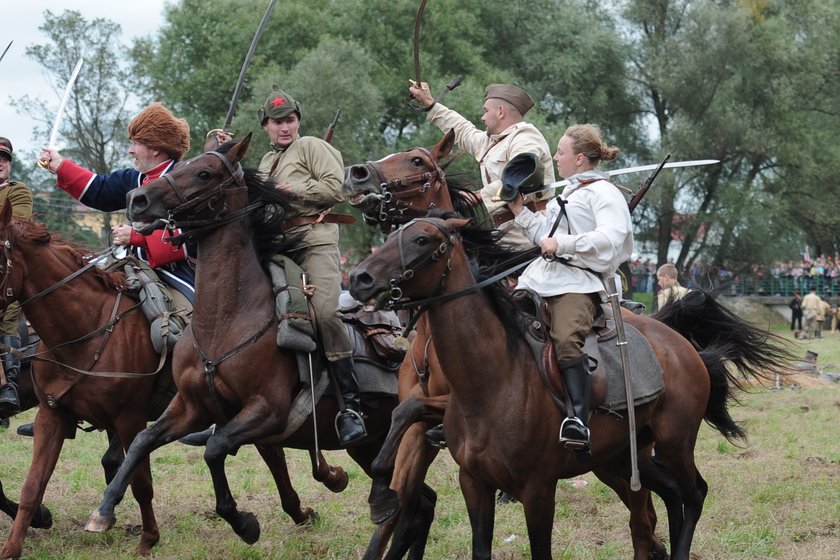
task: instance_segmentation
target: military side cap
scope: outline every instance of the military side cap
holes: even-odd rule
[[[4,137],[0,137],[0,156],[11,162],[13,158],[12,156],[13,150],[12,144],[8,139]]]
[[[534,102],[530,95],[524,90],[517,86],[512,84],[489,84],[485,90],[485,100],[492,98],[497,98],[506,101],[512,105],[524,116],[534,105]]]
[[[280,119],[284,118],[293,112],[297,113],[299,119],[301,115],[300,106],[292,97],[282,90],[276,84],[272,86],[272,90],[264,105],[258,109],[258,115],[261,125],[264,125],[268,118]]]
[[[502,173],[502,186],[499,193],[499,198],[507,202],[515,199],[518,193],[526,194],[543,189],[544,173],[544,167],[538,155],[532,152],[519,153],[511,159],[505,167]]]

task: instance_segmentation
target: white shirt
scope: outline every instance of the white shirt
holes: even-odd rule
[[[619,266],[631,256],[633,248],[632,222],[627,204],[623,194],[599,172],[589,171],[571,177],[559,198],[566,201],[566,217],[562,218],[553,236],[558,242],[557,256],[569,258],[571,265],[539,258],[528,266],[519,279],[518,286],[532,290],[541,296],[547,297],[570,293],[604,293],[604,286],[598,275],[584,268],[606,276],[615,274]],[[544,212],[535,213],[525,208],[514,220],[522,227],[529,238],[537,245],[548,235],[561,209],[557,198],[548,203]],[[593,181],[587,185],[580,182]]]

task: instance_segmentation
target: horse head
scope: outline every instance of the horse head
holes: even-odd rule
[[[218,221],[224,215],[232,210],[229,199],[232,193],[245,192],[244,173],[240,164],[250,143],[251,133],[238,142],[225,144],[216,151],[206,152],[176,165],[171,172],[137,189],[130,191],[127,196],[127,215],[139,232],[146,233],[162,225],[174,224],[184,228],[206,226]]]
[[[351,205],[362,212],[369,223],[379,224],[383,231],[389,231],[396,224],[400,224],[417,217],[425,216],[432,209],[452,210],[452,203],[446,185],[446,178],[439,162],[452,151],[455,138],[454,131],[450,130],[432,149],[417,147],[387,156],[381,160],[352,165],[346,168],[343,190]]]
[[[355,267],[349,275],[351,295],[358,300],[379,308],[407,299],[423,299],[437,296],[443,289],[447,276],[452,269],[453,249],[458,243],[460,230],[470,224],[472,220],[461,218],[437,218],[429,217],[414,219],[389,236],[384,244]]]

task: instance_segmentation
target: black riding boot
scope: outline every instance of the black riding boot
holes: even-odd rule
[[[17,389],[18,379],[20,368],[20,359],[9,352],[3,353],[3,366],[7,382],[3,387],[0,387],[0,415],[6,416],[19,411],[19,402]],[[21,348],[21,342],[19,337],[13,336],[1,336],[0,341],[7,346],[17,350]]]
[[[580,450],[589,449],[590,432],[587,426],[592,383],[587,355],[583,353],[580,357],[571,359],[559,364],[569,398],[572,404],[573,412],[568,410],[568,416],[561,425],[559,441],[568,448]]]
[[[345,404],[345,409],[339,412],[335,420],[335,425],[341,447],[349,445],[367,436],[366,428],[361,413],[360,394],[357,380],[354,371],[354,366],[352,358],[344,358],[333,362],[330,365]]]

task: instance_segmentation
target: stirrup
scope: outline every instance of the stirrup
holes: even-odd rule
[[[334,422],[335,429],[338,436],[340,445],[345,447],[358,441],[367,436],[367,431],[363,416],[358,412],[347,407],[346,409],[339,412],[336,416]],[[361,432],[351,437],[345,441],[342,440],[342,433],[339,425],[342,420],[348,418],[348,417],[356,421],[352,422],[356,426],[361,428]]]
[[[576,417],[566,417],[561,425],[560,432],[559,443],[563,444],[566,448],[576,450],[585,450],[589,448],[590,442],[590,430],[585,426],[581,420]]]

